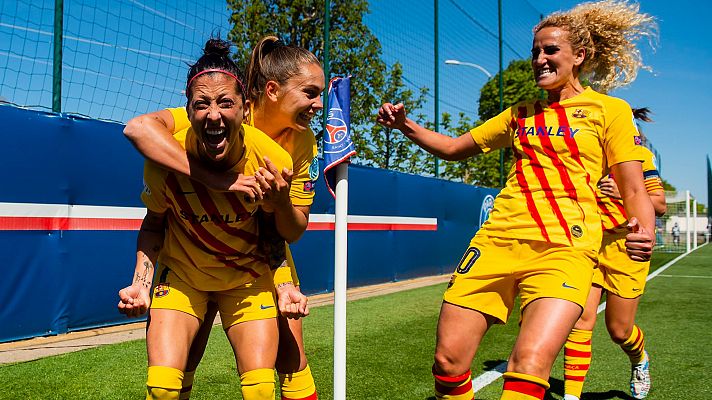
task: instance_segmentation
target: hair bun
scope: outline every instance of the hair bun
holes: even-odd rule
[[[230,52],[230,42],[223,40],[219,38],[210,38],[206,43],[204,49],[204,55],[209,55],[228,56]]]

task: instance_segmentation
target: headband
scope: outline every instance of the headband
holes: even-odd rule
[[[198,77],[202,75],[207,73],[218,72],[225,74],[235,79],[240,87],[243,95],[245,95],[245,88],[243,82],[234,74],[226,70],[222,69],[207,69],[198,73],[191,78],[188,83],[186,87],[186,93],[187,95],[188,89],[194,80]]]

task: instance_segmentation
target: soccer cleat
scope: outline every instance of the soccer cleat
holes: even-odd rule
[[[565,394],[565,395],[562,400],[580,400],[579,398],[573,395],[569,394]]]
[[[636,399],[644,399],[649,393],[651,386],[651,381],[649,367],[649,357],[647,351],[644,351],[645,356],[642,362],[634,365],[632,367],[630,386],[631,390],[631,396]]]

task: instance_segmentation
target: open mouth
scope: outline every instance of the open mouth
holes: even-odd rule
[[[537,79],[542,79],[550,76],[554,73],[551,69],[547,67],[548,68],[542,68],[537,70],[537,75],[536,73]]]
[[[205,137],[205,144],[209,147],[216,149],[220,147],[225,141],[227,137],[227,130],[224,128],[220,129],[207,129]]]
[[[301,113],[299,113],[297,117],[298,122],[305,126],[309,124],[314,115],[313,113],[305,112]]]

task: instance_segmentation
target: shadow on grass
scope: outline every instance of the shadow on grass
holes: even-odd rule
[[[582,395],[581,400],[610,400],[614,399],[623,400],[636,400],[625,392],[618,390],[610,390],[605,392],[584,392]],[[556,400],[564,397],[564,381],[560,379],[549,378],[550,388],[546,393],[545,400]],[[552,394],[556,394],[560,397],[553,397]]]

